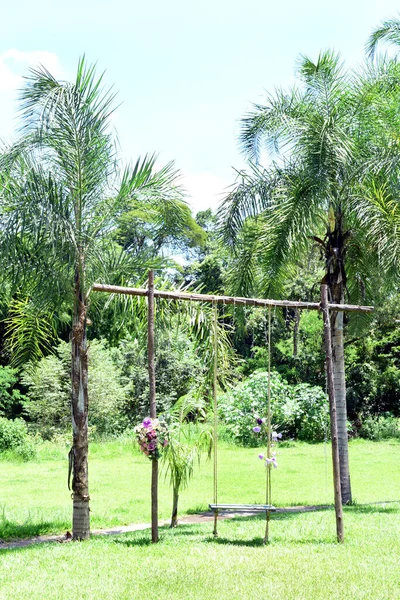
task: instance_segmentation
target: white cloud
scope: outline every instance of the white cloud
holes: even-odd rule
[[[226,189],[232,182],[228,181],[209,172],[200,172],[198,173],[182,173],[182,183],[189,195],[188,201],[192,208],[195,215],[197,212],[211,208],[214,212],[226,194]]]
[[[22,75],[26,73],[28,67],[35,67],[42,65],[52,73],[55,77],[59,78],[64,76],[64,71],[61,65],[58,57],[55,53],[44,51],[31,51],[25,52],[14,48],[10,48],[0,55],[0,90],[14,90],[20,87],[23,81]]]
[[[13,73],[8,65],[3,61],[0,55],[0,90],[12,90],[16,89],[21,86],[22,81],[22,77],[17,75]]]

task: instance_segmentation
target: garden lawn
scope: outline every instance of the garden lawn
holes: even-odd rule
[[[0,539],[6,540],[48,533],[62,533],[71,528],[72,503],[67,485],[67,449],[46,445],[39,448],[37,460],[26,463],[0,459]],[[91,444],[89,462],[92,529],[150,521],[150,488],[151,462],[138,452],[132,441],[117,441]],[[292,443],[278,447],[278,469],[273,471],[272,500],[277,506],[331,504],[333,500],[330,446],[321,444]],[[400,501],[400,444],[397,440],[378,443],[356,440],[350,443],[350,461],[353,495],[357,505],[379,502]],[[219,449],[219,502],[224,503],[265,503],[265,473],[262,461],[258,459],[259,449],[244,449],[221,442]],[[180,494],[180,515],[206,510],[212,498],[212,463],[204,458],[189,488]],[[160,519],[170,518],[172,495],[168,484],[161,475],[159,497]],[[302,519],[327,519],[327,536],[334,533],[334,515],[318,513],[315,517],[297,516],[294,522],[303,523]],[[300,529],[296,544],[302,543],[301,525]],[[345,533],[349,531],[346,512]],[[99,541],[100,546],[109,542]]]
[[[283,598],[289,600],[350,599],[394,600],[400,596],[400,502],[382,506],[345,508],[345,544],[335,544],[334,512],[330,510],[299,514],[275,514],[271,521],[271,544],[262,546],[263,518],[248,518],[221,522],[219,528],[220,537],[214,541],[208,525],[182,525],[175,530],[161,529],[161,543],[151,546],[148,533],[140,532],[112,537],[97,537],[88,542],[63,544],[51,543],[0,552],[0,599],[4,600],[109,599],[161,598],[171,600],[258,600],[268,598]]]

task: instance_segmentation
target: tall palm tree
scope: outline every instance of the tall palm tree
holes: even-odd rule
[[[243,119],[240,139],[244,152],[251,162],[251,170],[240,174],[240,178],[221,206],[219,214],[225,236],[236,252],[235,262],[241,266],[241,274],[234,279],[248,288],[249,293],[256,284],[262,293],[279,294],[281,280],[290,276],[292,266],[307,255],[312,244],[320,246],[325,262],[325,281],[329,287],[332,302],[342,304],[346,295],[355,302],[373,292],[375,275],[398,264],[400,246],[395,224],[399,222],[400,215],[396,189],[399,171],[396,129],[398,119],[393,110],[398,93],[393,82],[399,80],[399,67],[390,62],[371,69],[361,76],[345,71],[339,57],[328,51],[320,54],[316,63],[304,56],[299,63],[300,86],[286,92],[280,91],[268,96],[266,105],[258,105]],[[348,503],[352,500],[348,459],[347,418],[343,342],[343,312],[338,312],[332,316],[332,330],[342,493],[343,502]],[[259,163],[260,155],[264,148],[274,155],[268,168],[262,168]]]
[[[182,194],[176,183],[177,173],[170,164],[156,172],[154,156],[139,159],[133,168],[120,169],[110,125],[114,95],[102,87],[102,77],[96,77],[94,66],[86,66],[85,59],[80,59],[74,83],[58,81],[44,68],[32,70],[21,93],[21,109],[22,133],[20,139],[0,158],[1,171],[15,187],[13,194],[18,190],[18,205],[26,225],[24,234],[30,248],[30,268],[35,272],[36,288],[43,296],[63,295],[70,298],[72,306],[72,374],[72,414],[73,444],[70,455],[72,474],[73,506],[73,539],[87,539],[90,533],[88,467],[88,364],[87,321],[90,284],[100,277],[104,253],[104,239],[113,228],[117,217],[135,197],[168,203],[169,210],[180,217]]]

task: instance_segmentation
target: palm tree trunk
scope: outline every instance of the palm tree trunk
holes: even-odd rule
[[[174,486],[173,489],[173,504],[171,521],[170,528],[175,528],[178,524],[177,513],[178,515],[179,488]]]
[[[339,312],[333,317],[332,335],[333,357],[334,387],[335,391],[337,422],[337,427],[339,450],[340,473],[341,485],[342,503],[345,504],[351,503],[352,499],[349,465],[348,448],[347,417],[346,392],[344,355],[343,316],[343,312]],[[344,302],[342,297],[341,303]]]
[[[331,325],[333,364],[333,371],[337,421],[337,428],[339,452],[342,504],[352,503],[352,497],[350,479],[348,448],[347,419],[346,390],[344,356],[343,312],[332,314]],[[345,240],[348,234],[344,233],[342,227],[342,213],[339,207],[334,214],[334,227],[328,228],[327,261],[327,269],[326,282],[328,283],[332,301],[338,304],[344,304],[344,293],[346,278],[344,263],[345,251]]]
[[[90,518],[88,478],[88,363],[86,329],[86,319],[87,307],[81,291],[80,277],[77,272],[76,279],[76,296],[72,334],[72,415],[73,437],[73,478],[72,482],[73,498],[73,540],[83,540],[88,539],[90,535]]]

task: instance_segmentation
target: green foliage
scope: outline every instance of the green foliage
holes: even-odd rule
[[[10,420],[0,417],[0,451],[14,449],[18,446],[24,443],[24,441],[27,435],[27,428],[26,424],[22,419]]]
[[[306,384],[299,384],[293,387],[292,392],[298,404],[298,421],[296,422],[297,436],[300,440],[311,442],[319,442],[329,437],[329,407],[326,394],[320,387]]]
[[[177,202],[173,206],[160,202],[158,198],[144,197],[139,196],[130,200],[124,212],[118,217],[115,238],[122,247],[134,253],[147,253],[151,255],[157,255],[162,248],[167,248],[175,250],[183,250],[187,247],[204,246],[206,234],[202,227],[198,225],[192,215],[189,206],[183,202]]]
[[[26,422],[22,419],[9,420],[3,417],[0,417],[0,453],[11,451],[15,455],[23,460],[29,460],[35,456],[35,449],[32,441],[29,437]]]
[[[300,439],[314,442],[323,440],[328,430],[328,403],[324,391],[319,387],[302,384],[291,386],[274,370],[271,374],[271,412],[273,428],[288,436],[294,436]],[[268,373],[264,371],[256,371],[234,389],[220,398],[219,402],[221,417],[226,425],[227,431],[236,442],[242,445],[257,447],[261,441],[265,443],[266,439],[254,434],[255,416],[263,416],[267,415],[268,393]]]
[[[45,439],[50,439],[57,429],[65,430],[69,428],[71,409],[71,387],[69,370],[64,350],[68,346],[64,341],[57,349],[57,354],[42,359],[36,364],[28,364],[22,374],[21,381],[23,385],[27,387],[27,400],[24,406],[26,415],[34,423],[34,428],[38,430]]]
[[[163,413],[172,407],[180,397],[185,396],[192,388],[195,382],[202,378],[203,370],[194,346],[189,337],[178,329],[176,323],[170,323],[169,328],[156,328],[155,368],[156,374],[157,408],[159,413]],[[121,379],[126,391],[125,399],[122,410],[128,421],[132,425],[149,414],[149,394],[147,357],[145,337],[136,338],[123,340],[117,349],[113,349],[113,356],[121,371]]]
[[[69,427],[71,407],[71,385],[70,381],[71,355],[70,345],[64,342],[57,347],[57,355],[47,357],[35,364],[28,365],[22,376],[22,382],[27,388],[27,401],[25,405],[25,411],[43,437],[50,438],[59,430],[65,430]],[[112,358],[112,354],[103,341],[93,340],[89,346],[89,426],[95,429],[98,434],[116,434],[126,426],[127,422],[121,410],[126,398],[126,391],[120,382],[121,374],[119,368],[115,364]]]
[[[378,307],[372,321],[362,337],[353,341],[352,345],[346,348],[345,358],[346,362],[347,386],[347,395],[350,415],[355,420],[363,416],[389,412],[395,416],[400,418],[400,331],[397,325],[400,316],[399,307],[399,293],[388,296],[382,306]]]
[[[228,263],[228,251],[226,246],[222,243],[217,234],[217,222],[216,215],[209,209],[207,210],[198,212],[196,216],[196,223],[202,228],[205,235],[204,243],[198,248],[191,251],[190,256],[191,260],[184,266],[184,281],[207,295],[215,293],[220,294],[224,293],[226,274]]]
[[[43,309],[30,299],[20,297],[14,299],[10,302],[8,316],[5,321],[7,334],[7,343],[11,356],[11,365],[20,367],[28,361],[37,361],[51,351],[54,344],[57,340],[56,326],[54,316],[49,310]]]
[[[20,412],[21,403],[24,399],[20,391],[13,386],[18,382],[17,370],[7,366],[0,366],[0,415],[9,419],[14,417],[17,412]]]
[[[374,29],[370,36],[366,45],[366,50],[369,57],[373,59],[375,56],[377,46],[381,42],[388,42],[396,46],[400,46],[400,22],[398,18],[393,18],[388,20],[381,22],[380,26]]]
[[[397,438],[400,439],[400,419],[396,418],[389,414],[383,414],[385,415],[373,416],[368,416],[362,420],[361,426],[358,432],[360,437],[376,441],[393,438]]]
[[[117,348],[109,349],[104,341],[92,340],[89,345],[89,425],[97,435],[114,435],[134,424],[141,418],[148,416],[149,406],[148,372],[145,339],[144,334],[140,339],[123,340]],[[66,431],[70,426],[71,387],[70,378],[71,360],[69,344],[62,342],[57,348],[56,355],[49,356],[41,360],[36,364],[29,364],[23,372],[21,382],[27,389],[27,399],[24,404],[26,414],[32,422],[32,427],[40,432],[44,438],[50,439],[60,431]],[[177,399],[191,391],[202,372],[202,368],[192,343],[186,335],[174,328],[159,330],[156,336],[156,378],[158,411],[164,412],[174,405]]]
[[[300,311],[298,316],[294,311],[286,310],[273,312],[271,322],[271,363],[273,368],[292,384],[305,382],[314,385],[324,385],[325,380],[322,323],[317,311]],[[268,363],[268,313],[265,309],[254,308],[246,309],[241,316],[241,309],[236,308],[234,319],[234,325],[241,327],[240,318],[245,322],[241,340],[236,340],[240,352],[246,356],[246,360],[241,369],[245,376],[258,369],[264,369]],[[296,316],[299,320],[296,330]],[[290,293],[285,297],[292,298]]]

